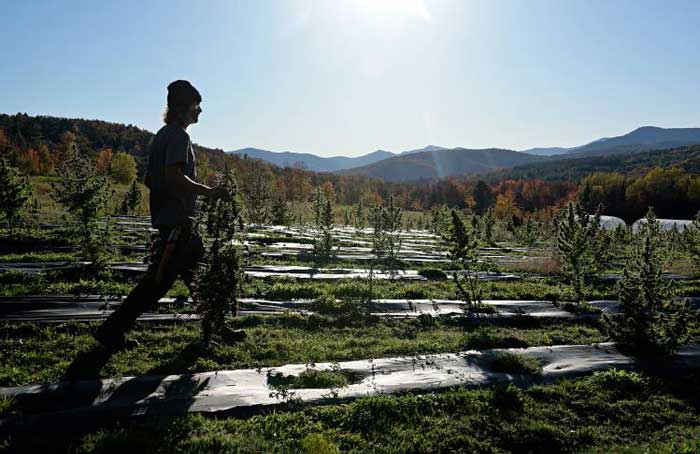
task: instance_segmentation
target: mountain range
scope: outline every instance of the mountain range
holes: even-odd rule
[[[599,154],[607,154],[631,152],[645,151],[657,149],[668,149],[700,143],[700,128],[663,128],[651,126],[644,126],[624,135],[610,138],[602,138],[581,146],[566,148],[559,147],[543,148],[534,148],[522,151],[525,153],[538,155],[551,156],[566,154],[576,154],[577,156]]]
[[[277,152],[254,148],[245,148],[228,152],[228,153],[257,159],[261,159],[281,167],[297,167],[318,172],[332,172],[351,168],[364,166],[393,157],[400,155],[416,153],[426,151],[435,151],[445,149],[442,147],[430,145],[420,149],[406,151],[399,153],[395,153],[383,150],[377,150],[371,153],[356,157],[339,156],[329,157],[323,157],[308,153],[301,153],[285,151],[281,152]]]
[[[432,145],[423,148],[395,153],[383,149],[357,157],[336,156],[332,157],[322,157],[308,153],[280,152],[249,148],[233,151],[229,153],[261,159],[279,166],[294,166],[320,172],[334,172],[347,175],[358,175],[384,179],[388,181],[406,181],[441,178],[488,171],[540,162],[544,160],[557,160],[577,158],[588,156],[620,154],[662,149],[669,149],[689,145],[700,144],[700,128],[665,128],[645,126],[624,135],[598,139],[577,147],[563,147],[533,148],[521,151],[493,148],[486,149],[448,148]]]

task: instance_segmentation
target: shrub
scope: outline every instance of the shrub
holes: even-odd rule
[[[305,453],[310,454],[333,454],[340,453],[339,448],[331,441],[326,438],[323,434],[316,433],[314,434],[310,434],[304,437],[301,442],[301,446]]]

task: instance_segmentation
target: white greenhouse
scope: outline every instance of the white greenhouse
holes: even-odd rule
[[[600,222],[601,228],[607,231],[612,231],[616,230],[619,226],[626,227],[626,223],[621,219],[617,217],[613,216],[608,216],[600,215]]]
[[[688,226],[692,224],[692,221],[688,220],[662,219],[658,219],[661,226],[662,231],[671,231],[675,228],[679,232],[683,232],[686,228]],[[634,222],[632,226],[633,233],[638,233],[640,226],[646,223],[646,219],[642,218]]]

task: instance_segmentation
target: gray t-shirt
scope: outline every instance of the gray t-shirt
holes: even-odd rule
[[[195,157],[189,136],[181,126],[174,124],[167,124],[158,131],[151,144],[150,149],[146,183],[150,190],[150,207],[153,227],[157,228],[166,227],[172,227],[190,223],[195,212],[196,195],[183,193],[166,182],[165,171],[167,167],[177,164],[182,164],[184,174],[194,180],[196,179]]]

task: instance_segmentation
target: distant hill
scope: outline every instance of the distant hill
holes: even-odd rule
[[[554,147],[546,147],[544,148],[534,148],[521,151],[524,153],[535,155],[544,156],[552,156],[566,153],[570,148]]]
[[[602,138],[581,146],[567,148],[559,147],[523,149],[523,153],[546,156],[561,156],[604,155],[622,153],[632,153],[651,150],[670,149],[689,145],[700,144],[700,128],[663,128],[651,126],[644,126],[624,135],[608,138]]]
[[[286,152],[276,152],[254,148],[244,148],[232,151],[226,153],[241,156],[246,155],[251,158],[260,159],[281,167],[297,167],[319,172],[327,172],[370,164],[395,155],[391,152],[380,150],[362,156],[356,157],[334,156],[336,157],[323,157],[308,153]]]
[[[60,146],[62,135],[68,132],[73,135],[75,141],[83,152],[93,157],[101,149],[110,148],[114,151],[124,151],[134,156],[142,172],[147,158],[149,144],[154,135],[153,133],[135,126],[97,120],[66,118],[47,116],[31,116],[21,113],[10,115],[0,113],[0,129],[9,142],[9,149],[23,150],[29,147],[39,150],[42,145],[53,151]],[[196,144],[192,145],[198,153],[206,156],[212,166],[222,168],[225,157],[223,150],[209,148]]]
[[[501,149],[472,149],[456,148],[454,149],[440,149],[432,151],[418,151],[392,157],[369,165],[337,172],[339,174],[365,176],[371,178],[381,178],[387,181],[409,181],[435,179],[481,172],[498,168],[511,167],[532,162],[542,161],[546,158],[514,151]]]
[[[690,145],[700,144],[700,128],[664,128],[649,126],[644,126],[624,135],[610,138],[601,139],[583,146],[568,150],[568,154],[605,154],[635,152],[650,150],[669,149]]]
[[[356,157],[337,156],[333,157],[323,157],[308,153],[291,152],[289,151],[277,152],[249,147],[228,152],[227,153],[241,156],[246,155],[252,158],[260,159],[281,167],[297,167],[319,172],[331,172],[369,165],[379,161],[399,155],[410,154],[426,151],[431,151],[442,150],[446,148],[432,145],[419,149],[405,151],[398,153],[382,150],[377,150],[368,154]]]
[[[584,156],[571,155],[568,159],[556,159],[550,158],[543,162],[531,163],[510,168],[493,171],[473,177],[490,181],[497,181],[505,179],[539,179],[552,182],[566,182],[577,183],[584,177],[594,172],[616,172],[632,175],[642,174],[654,167],[663,167],[678,166],[690,173],[700,173],[700,145],[692,145],[678,148],[647,151],[637,153]]]

